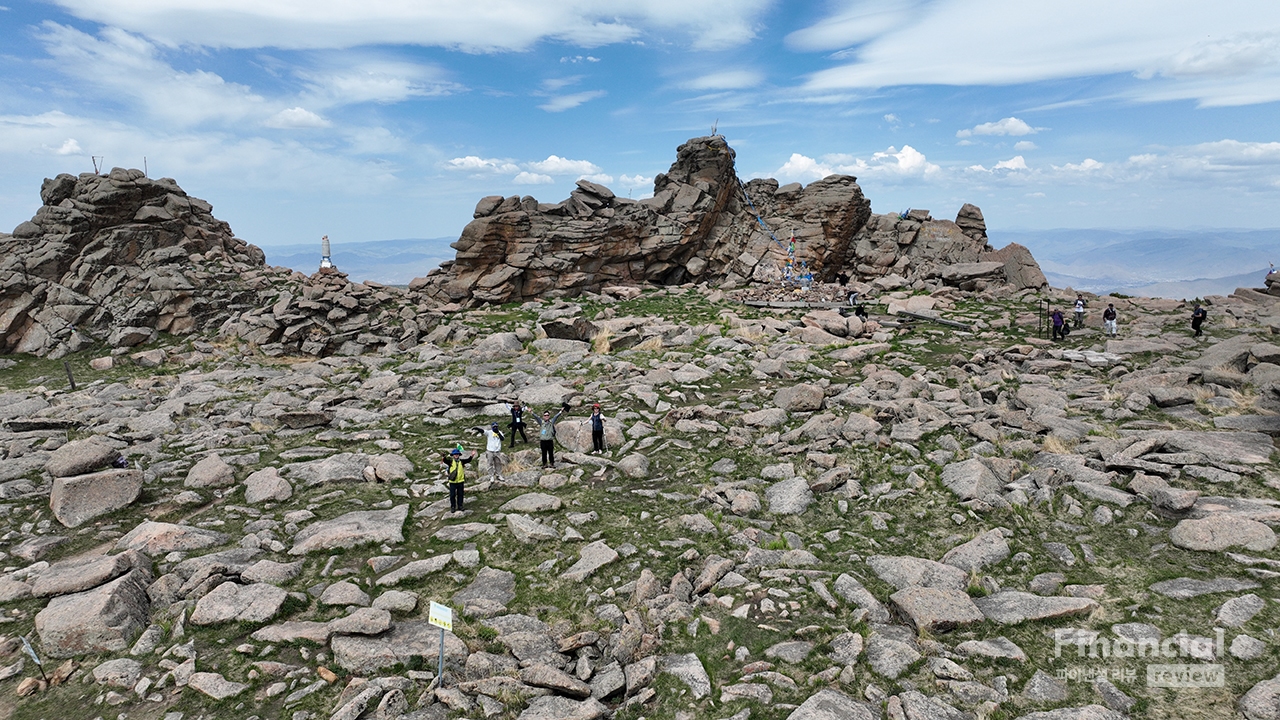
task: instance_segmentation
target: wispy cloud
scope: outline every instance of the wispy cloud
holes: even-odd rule
[[[769,0],[684,0],[680,2],[625,3],[595,0],[471,0],[465,3],[372,1],[360,3],[265,3],[258,0],[191,0],[178,4],[125,0],[56,0],[62,7],[78,17],[126,29],[173,47],[187,45],[234,48],[272,47],[290,49],[338,48],[402,44],[456,48],[471,52],[524,51],[542,40],[565,42],[587,48],[632,41],[650,33],[680,37],[696,49],[719,49],[746,44],[755,38],[760,18],[772,4]]]
[[[760,84],[763,80],[763,74],[753,70],[740,69],[722,71],[703,75],[683,83],[683,88],[702,91],[707,90],[727,90],[752,88]]]
[[[568,95],[553,97],[546,102],[538,106],[541,109],[548,112],[561,112],[575,108],[589,101],[607,95],[606,91],[600,90],[594,90]]]
[[[305,84],[305,95],[317,105],[324,107],[356,104],[365,102],[394,103],[417,97],[437,97],[464,91],[464,87],[448,79],[446,73],[437,66],[383,58],[367,57],[360,54],[338,53],[315,62],[312,66],[300,68],[294,72]]]
[[[787,38],[792,48],[809,51],[850,50],[836,54],[842,65],[812,74],[805,86],[814,91],[911,85],[1006,85],[1076,77],[1125,74],[1139,79],[1130,96],[1145,99],[1184,97],[1198,99],[1204,104],[1236,104],[1280,100],[1280,5],[1270,0],[1235,0],[1229,12],[1198,0],[1167,0],[1161,3],[1100,0],[1046,0],[1034,3],[1012,3],[1001,0],[946,2],[857,0],[839,5],[829,15]],[[1241,30],[1240,17],[1248,17],[1250,30]]]

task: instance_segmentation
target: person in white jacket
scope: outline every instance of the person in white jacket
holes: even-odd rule
[[[500,431],[498,422],[494,422],[489,428],[478,427],[472,429],[484,435],[486,442],[486,456],[491,472],[491,480],[496,481],[502,480],[502,470],[505,464],[505,460],[501,452],[503,444],[504,436]]]

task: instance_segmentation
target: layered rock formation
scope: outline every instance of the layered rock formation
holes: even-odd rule
[[[103,340],[114,346],[133,346],[154,339],[158,330],[182,335],[247,306],[254,296],[248,274],[265,266],[262,251],[233,236],[229,225],[213,217],[210,203],[188,196],[172,179],[148,179],[141,171],[116,168],[107,176],[86,173],[76,177],[65,174],[44,181],[41,191],[42,206],[32,219],[19,225],[12,235],[0,235],[0,351],[59,355]]]
[[[354,354],[403,341],[412,344],[434,326],[437,315],[398,288],[353,283],[334,268],[310,276],[266,265],[262,250],[236,237],[228,224],[214,217],[209,202],[187,195],[172,179],[147,179],[140,170],[115,169],[105,176],[88,173],[75,177],[65,174],[44,181],[41,192],[42,207],[10,235],[0,234],[0,353],[17,352],[57,357],[102,342],[119,349],[152,342],[160,331],[178,335],[219,330],[224,337],[240,338],[272,355],[293,352],[322,356],[338,353]]]
[[[720,135],[693,139],[680,146],[670,171],[656,177],[653,197],[637,201],[619,198],[606,188],[584,180],[561,204],[538,203],[533,197],[485,197],[455,246],[457,256],[411,286],[442,302],[506,302],[595,291],[613,285],[707,282],[730,287],[752,282],[775,282],[781,278],[788,253],[778,241],[796,240],[798,262],[803,260],[819,279],[832,279],[842,270],[864,281],[896,273],[910,280],[935,278],[968,289],[1007,284],[1017,288],[1040,288],[1048,284],[1028,250],[1014,244],[997,252],[988,245],[983,217],[977,206],[965,205],[954,222],[932,219],[927,211],[916,210],[906,215],[874,215],[854,176],[833,175],[804,187],[797,183],[779,187],[774,179],[756,179],[742,185],[734,172],[735,153]]]

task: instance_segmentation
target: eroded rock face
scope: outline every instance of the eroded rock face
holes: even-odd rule
[[[45,179],[41,192],[42,207],[10,235],[0,233],[0,353],[26,353],[59,357],[102,341],[117,349],[153,342],[160,333],[184,335],[215,330],[277,354],[289,352],[313,355],[352,354],[401,342],[412,343],[435,326],[438,317],[413,294],[374,283],[354,283],[333,267],[310,275],[266,265],[263,251],[236,237],[228,224],[214,217],[209,202],[187,195],[171,178],[151,179],[138,170],[117,168],[105,176],[89,173]],[[163,362],[163,356],[135,356],[135,362]]]
[[[866,281],[895,273],[910,279],[943,277],[945,268],[960,263],[987,263],[991,267],[977,277],[965,276],[953,283],[970,290],[1012,283],[1017,289],[1048,285],[1027,249],[1014,245],[997,252],[988,246],[984,218],[976,206],[965,204],[954,222],[930,218],[928,211],[913,211],[907,215],[874,215],[854,176],[832,175],[803,187],[796,183],[780,187],[774,179],[755,179],[742,185],[735,173],[735,153],[721,136],[694,138],[677,148],[677,158],[667,173],[656,176],[653,197],[637,201],[617,197],[607,188],[582,179],[569,198],[559,203],[540,203],[532,197],[485,197],[477,204],[472,221],[455,244],[456,258],[410,285],[441,302],[500,303],[599,291],[606,286],[706,282],[728,286],[781,280],[787,252],[756,220],[760,216],[783,244],[795,237],[797,255],[819,279],[833,279],[841,270]]]
[[[97,339],[118,346],[136,345],[153,339],[157,331],[185,334],[217,321],[247,303],[254,290],[241,274],[265,266],[263,251],[235,237],[227,224],[213,217],[211,204],[187,195],[171,178],[149,179],[140,171],[115,168],[106,177],[91,173],[46,179],[40,192],[43,205],[32,219],[19,225],[11,236],[0,236],[0,351],[58,355],[86,347]]]

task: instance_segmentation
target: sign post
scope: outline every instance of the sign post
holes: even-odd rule
[[[443,681],[445,650],[445,630],[452,631],[453,614],[451,607],[432,601],[430,603],[428,620],[429,624],[440,627],[439,657],[437,679],[437,687],[443,687]]]

